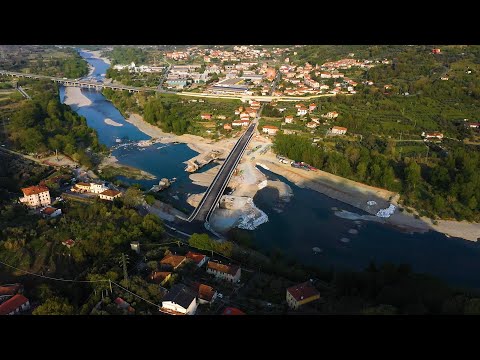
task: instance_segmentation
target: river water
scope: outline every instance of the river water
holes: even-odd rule
[[[97,130],[100,142],[112,148],[112,155],[116,157],[120,164],[129,165],[148,172],[156,176],[155,180],[135,180],[122,177],[117,178],[129,184],[138,183],[147,188],[158,183],[161,178],[171,179],[176,177],[176,181],[165,193],[171,203],[176,204],[189,211],[194,209],[186,202],[189,194],[203,192],[205,188],[192,183],[184,169],[186,165],[183,162],[199,154],[192,150],[185,144],[167,144],[159,143],[146,147],[141,147],[136,144],[141,140],[147,140],[151,138],[133,125],[127,122],[118,109],[99,92],[94,90],[82,89],[82,94],[91,101],[91,105],[79,107],[76,112],[86,118],[88,126]],[[109,65],[102,60],[94,57],[89,52],[79,51],[80,55],[85,58],[88,63],[93,66],[93,71],[88,78],[103,82]],[[104,123],[107,118],[111,119],[122,126],[114,126]],[[62,102],[66,93],[63,86],[60,90],[60,97]],[[208,166],[201,170],[206,172]]]
[[[309,189],[302,189],[284,178],[266,170],[260,169],[269,179],[282,181],[288,184],[293,190],[294,195],[289,203],[282,204],[279,200],[277,190],[267,187],[259,191],[254,199],[256,206],[268,214],[269,221],[251,232],[256,246],[266,251],[278,249],[284,254],[307,264],[341,268],[364,269],[372,260],[378,263],[389,262],[410,264],[415,271],[429,273],[437,276],[455,285],[480,288],[480,247],[477,243],[455,238],[450,238],[433,231],[423,234],[407,234],[386,225],[364,221],[357,221],[340,218],[335,215],[335,209],[348,211],[359,214],[366,213],[353,207]],[[169,178],[176,177],[177,181],[167,191],[166,196],[175,197],[182,207],[192,209],[185,201],[189,193],[201,193],[205,188],[192,184],[182,162],[198,154],[183,144],[159,144],[147,147],[129,146],[116,148],[113,152],[121,164],[130,165],[149,172],[157,176],[157,180],[134,181],[123,179],[128,182],[137,182],[147,187],[157,183],[160,178],[165,177]],[[78,113],[86,118],[89,126],[96,129],[99,134],[100,141],[110,147],[150,138],[125,120],[116,108],[98,92],[86,90],[81,92],[92,101],[92,105],[79,108]],[[102,82],[109,65],[85,52],[79,52],[94,68],[92,77]],[[107,117],[124,126],[118,127],[104,124]],[[319,254],[312,252],[314,246],[322,250]],[[121,139],[121,144],[115,139]]]

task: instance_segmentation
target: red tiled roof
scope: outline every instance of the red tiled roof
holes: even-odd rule
[[[47,215],[52,215],[57,209],[53,207],[47,207],[43,209],[42,212],[43,213]]]
[[[226,307],[222,313],[222,315],[246,315],[245,313],[240,310],[236,308],[231,307]]]
[[[113,197],[121,193],[122,192],[115,190],[109,189],[104,191],[100,194],[102,195],[109,196]]]
[[[202,284],[199,286],[198,293],[199,298],[200,298],[207,301],[211,301],[215,293],[215,291],[213,287],[206,285]]]
[[[170,265],[174,268],[178,267],[186,258],[185,256],[175,255],[167,255],[160,261],[160,264],[162,264]]]
[[[28,299],[24,296],[20,294],[16,294],[11,298],[6,301],[0,305],[0,315],[7,315],[21,306],[27,302],[28,302]]]
[[[203,260],[206,256],[202,254],[196,253],[190,251],[186,254],[186,258],[187,258],[194,261],[194,262],[198,264],[199,263]]]
[[[306,282],[290,287],[287,290],[294,298],[296,301],[300,301],[309,298],[313,296],[320,295],[320,293],[311,285],[310,281],[306,281]]]
[[[275,126],[268,125],[264,125],[263,128],[270,129],[278,130],[279,128]]]
[[[332,130],[334,129],[337,130],[343,130],[347,131],[347,128],[344,127],[334,126],[333,125]]]
[[[206,268],[210,269],[217,270],[216,271],[229,274],[233,276],[238,272],[239,266],[235,265],[227,265],[215,262],[209,261]]]
[[[63,244],[67,246],[71,246],[75,244],[75,241],[71,239],[69,239],[67,240],[62,242],[62,244]]]
[[[20,284],[15,284],[11,285],[8,285],[0,286],[0,296],[11,295],[13,296],[14,295],[22,288],[22,285]]]
[[[32,187],[22,188],[22,192],[24,193],[24,196],[28,196],[36,194],[39,194],[44,192],[48,192],[50,190],[45,186],[30,186]]]
[[[122,298],[118,297],[113,301],[118,305],[125,303],[125,302]]]

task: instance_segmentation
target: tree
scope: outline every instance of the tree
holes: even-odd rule
[[[73,306],[69,304],[67,300],[63,298],[57,297],[52,298],[48,299],[41,305],[36,308],[32,313],[34,315],[73,315],[75,314]]]
[[[209,234],[201,234],[195,233],[190,237],[189,241],[189,245],[200,249],[209,250],[213,250],[212,241],[208,235]]]
[[[407,190],[412,191],[410,190],[415,190],[416,187],[419,183],[421,179],[421,169],[419,165],[414,161],[411,161],[406,167],[404,171],[404,173],[406,185]]]
[[[148,205],[153,205],[155,202],[155,197],[153,195],[149,194],[145,196],[145,200]]]
[[[143,194],[139,189],[134,187],[129,187],[131,188],[128,188],[123,197],[123,203],[128,206],[133,208],[142,204],[143,202]]]

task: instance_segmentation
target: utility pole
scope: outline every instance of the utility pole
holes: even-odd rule
[[[127,259],[124,253],[122,253],[122,259],[121,259],[124,275],[124,279],[126,283],[126,287],[128,287],[128,280],[127,263]]]

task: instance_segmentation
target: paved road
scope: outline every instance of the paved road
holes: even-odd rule
[[[188,219],[189,222],[196,221],[208,221],[210,215],[223,193],[229,181],[234,170],[238,163],[256,128],[257,120],[255,119],[247,129],[240,139],[237,142],[222,166],[197,207]]]

